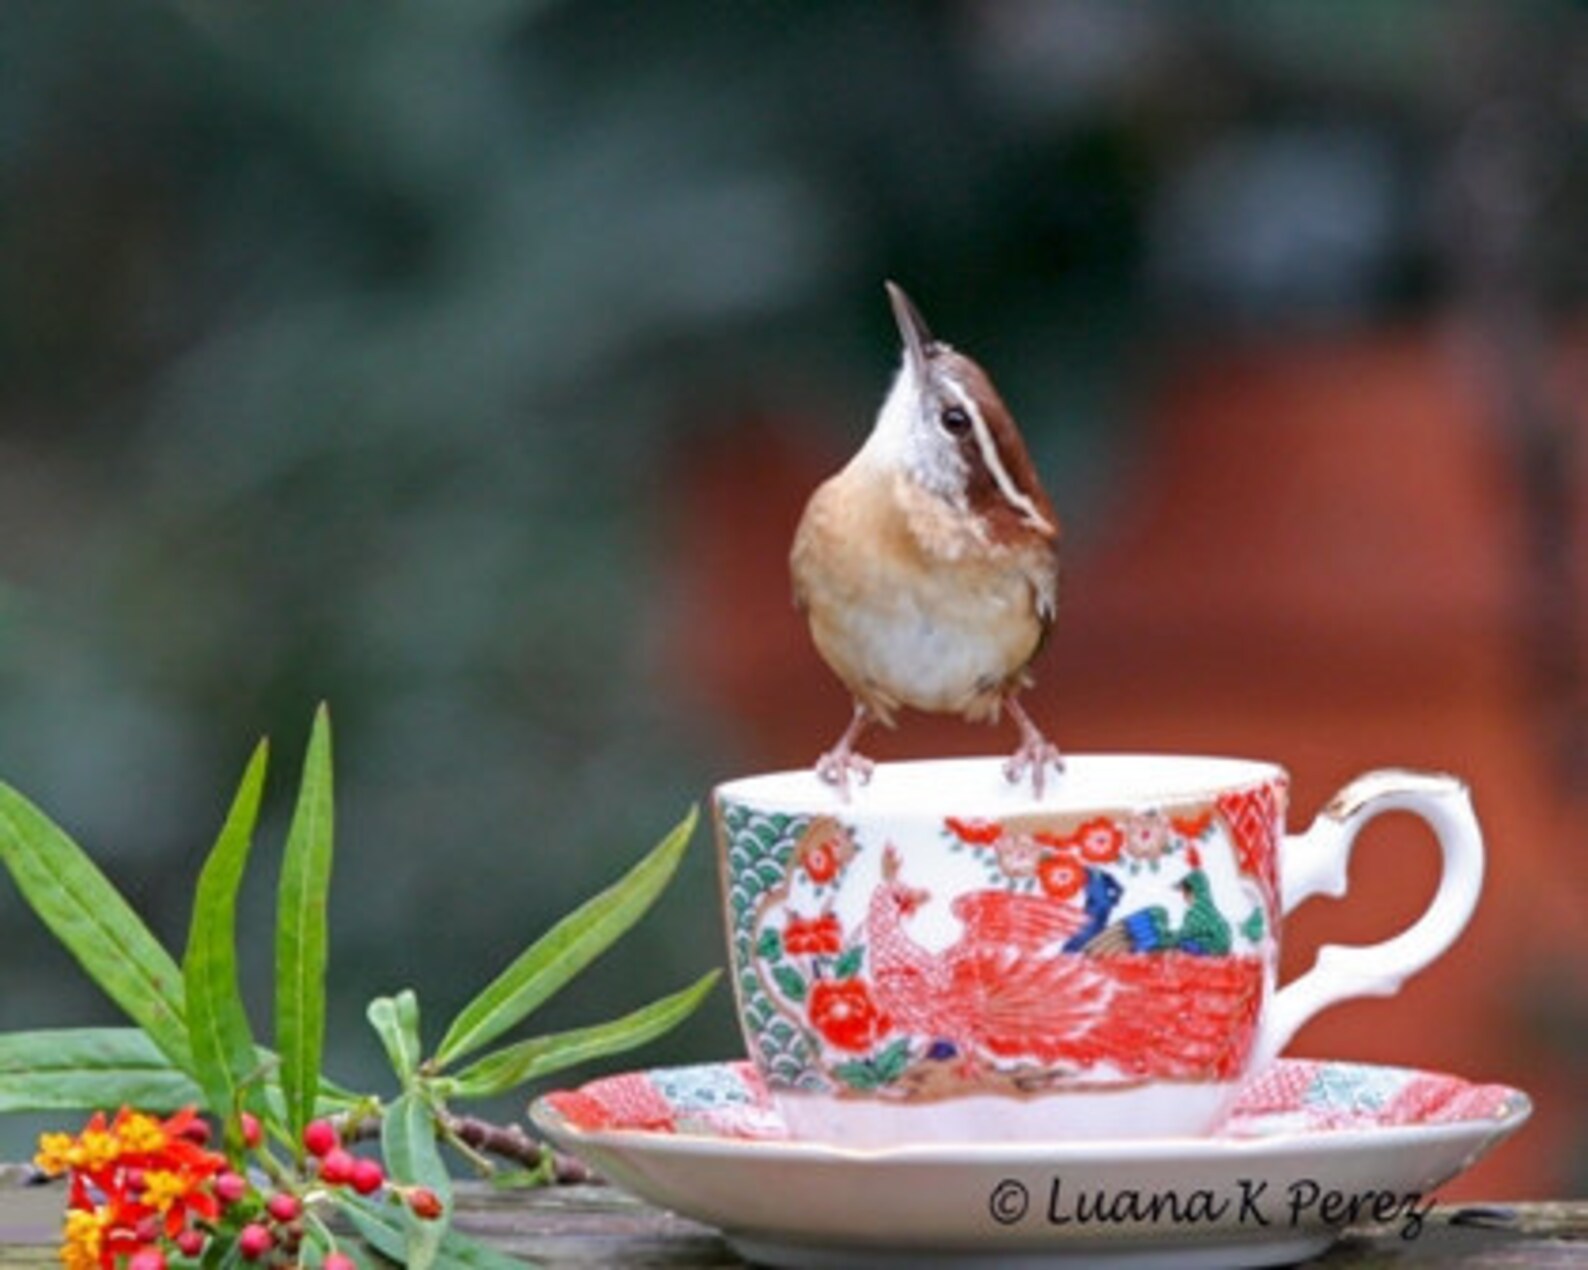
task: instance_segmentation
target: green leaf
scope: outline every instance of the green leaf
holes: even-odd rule
[[[251,846],[268,760],[268,745],[262,741],[251,756],[224,824],[199,878],[184,963],[185,1011],[195,1079],[204,1091],[204,1100],[210,1112],[228,1119],[241,1106],[248,1079],[260,1070],[258,1056],[238,984],[235,928],[237,895]]]
[[[695,829],[698,812],[692,807],[685,819],[621,879],[563,919],[522,954],[457,1015],[443,1039],[433,1059],[438,1068],[484,1046],[515,1026],[583,969],[640,919],[656,900],[675,871]]]
[[[807,995],[807,986],[801,975],[789,966],[780,964],[772,967],[772,975],[781,991],[791,1002],[798,1003],[803,1002]]]
[[[183,978],[180,968],[106,877],[64,832],[12,788],[0,783],[0,857],[33,910],[95,982],[153,1041],[175,1066],[190,1071],[191,1060],[184,1017]]]
[[[883,1083],[891,1083],[899,1079],[909,1065],[910,1047],[908,1039],[900,1038],[885,1048],[875,1059],[875,1067],[879,1080]]]
[[[394,1181],[404,1186],[420,1185],[430,1188],[444,1204],[442,1216],[425,1221],[404,1210],[405,1252],[401,1259],[409,1270],[426,1270],[434,1263],[441,1240],[450,1226],[453,1202],[451,1180],[439,1151],[435,1113],[418,1091],[409,1091],[388,1105],[382,1121],[381,1142],[387,1170]]]
[[[869,1060],[852,1060],[834,1066],[831,1073],[839,1080],[857,1091],[866,1092],[875,1090],[881,1082],[875,1067]]]
[[[412,1086],[421,1057],[421,1046],[417,997],[411,990],[403,990],[394,997],[380,997],[371,1002],[367,1010],[368,1019],[381,1041],[404,1089]]]
[[[764,960],[779,960],[783,954],[783,946],[780,934],[777,930],[768,927],[763,932],[756,944],[755,951],[757,956]]]
[[[323,703],[317,712],[307,750],[297,804],[289,830],[278,895],[275,1012],[276,1043],[280,1056],[280,1081],[291,1139],[299,1141],[304,1126],[313,1116],[320,1075],[325,1029],[325,979],[328,947],[327,904],[333,849],[333,794],[330,719]]]
[[[488,1097],[507,1092],[517,1086],[584,1061],[619,1053],[646,1043],[667,1032],[692,1014],[721,974],[714,970],[684,989],[607,1023],[530,1039],[481,1058],[455,1076],[456,1093],[462,1097]]]
[[[865,950],[864,945],[855,945],[843,953],[838,959],[834,966],[834,975],[836,979],[843,980],[855,977],[862,968]]]
[[[339,1207],[365,1241],[384,1257],[401,1265],[407,1257],[407,1223],[412,1217],[395,1205],[339,1194],[336,1198]],[[432,1263],[436,1270],[525,1270],[527,1263],[503,1253],[453,1230],[448,1230],[440,1240]]]
[[[0,1035],[0,1113],[56,1111],[84,1111],[128,1105],[152,1112],[169,1112],[200,1101],[200,1088],[165,1056],[142,1030],[131,1028],[84,1028],[19,1032]]]

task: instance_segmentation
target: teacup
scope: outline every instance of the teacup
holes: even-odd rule
[[[714,806],[737,1007],[748,1048],[794,1137],[849,1146],[1110,1139],[1207,1134],[1217,1128],[1245,1079],[1274,1060],[1300,1025],[1322,1008],[1355,995],[1389,995],[1448,948],[1468,921],[1482,888],[1483,844],[1465,785],[1447,775],[1388,770],[1363,775],[1333,799],[1304,834],[1286,836],[1287,773],[1269,762],[1175,756],[1075,755],[1042,799],[1007,781],[997,758],[885,763],[845,801],[808,770],[744,777],[716,788]],[[1322,948],[1313,969],[1282,988],[1276,984],[1282,916],[1312,894],[1344,894],[1350,849],[1364,822],[1394,809],[1426,820],[1442,847],[1443,873],[1432,904],[1408,930],[1373,946]]]

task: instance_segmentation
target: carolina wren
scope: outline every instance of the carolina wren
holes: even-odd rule
[[[903,363],[865,443],[842,470],[819,486],[807,503],[789,557],[797,604],[805,611],[817,650],[855,698],[854,717],[834,747],[819,758],[815,771],[847,796],[851,777],[868,780],[873,764],[853,747],[871,722],[892,726],[901,706],[994,723],[1006,706],[1020,731],[1020,743],[1004,768],[1011,783],[1029,771],[1034,791],[1041,796],[1047,766],[1063,771],[1062,757],[1016,700],[1054,618],[1058,578],[1058,520],[1033,468],[1016,424],[985,371],[974,361],[932,337],[921,315],[898,285],[885,284],[903,342]]]

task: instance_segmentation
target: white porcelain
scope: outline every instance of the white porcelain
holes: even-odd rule
[[[1301,835],[1286,836],[1287,774],[1272,762],[1183,756],[1074,755],[1043,797],[1005,779],[1001,759],[958,759],[884,764],[847,799],[806,770],[725,782],[713,795],[734,982],[745,1040],[794,1136],[864,1148],[945,1141],[1041,1142],[1209,1133],[1228,1111],[1244,1079],[1272,1062],[1299,1026],[1319,1010],[1351,996],[1388,994],[1445,951],[1468,922],[1483,884],[1483,843],[1465,785],[1446,775],[1383,770],[1349,784]],[[1282,988],[1276,983],[1283,916],[1312,894],[1343,894],[1352,843],[1367,820],[1392,810],[1424,818],[1439,841],[1445,862],[1436,898],[1408,931],[1368,948],[1325,947],[1311,971]]]
[[[1522,1124],[1531,1110],[1526,1095],[1504,1086],[1476,1085],[1442,1074],[1366,1065],[1283,1060],[1247,1087],[1227,1125],[1217,1136],[1130,1142],[918,1145],[871,1151],[791,1138],[755,1071],[746,1062],[630,1073],[536,1100],[530,1118],[547,1137],[645,1200],[717,1228],[746,1259],[769,1266],[882,1268],[928,1266],[983,1267],[1238,1267],[1288,1264],[1324,1251],[1344,1225],[1385,1220],[1414,1247],[1437,1189]]]

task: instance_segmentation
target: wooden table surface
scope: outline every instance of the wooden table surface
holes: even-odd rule
[[[653,1208],[610,1185],[572,1185],[527,1192],[495,1192],[480,1186],[464,1186],[458,1221],[462,1229],[537,1266],[552,1268],[694,1267],[709,1268],[745,1266],[715,1230]],[[1588,1266],[1588,1200],[1564,1202],[1435,1208],[1421,1237],[1408,1243],[1392,1231],[1350,1231],[1327,1255],[1304,1264],[1326,1268],[1440,1266],[1471,1270],[1543,1270]],[[59,1267],[55,1248],[65,1191],[59,1186],[20,1186],[0,1186],[0,1263],[7,1267]]]

